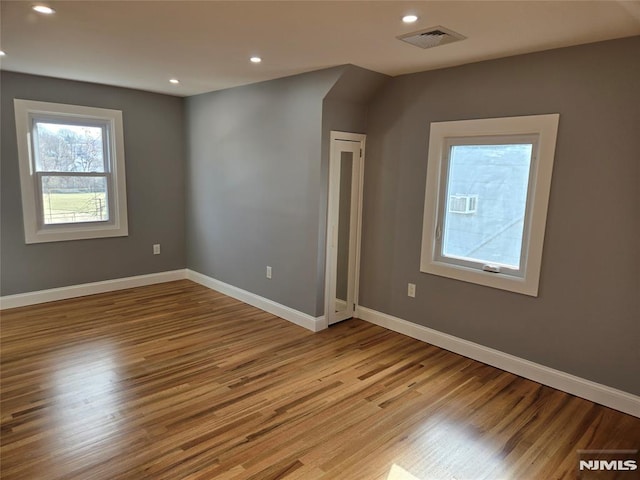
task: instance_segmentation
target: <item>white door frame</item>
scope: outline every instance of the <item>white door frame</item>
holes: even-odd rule
[[[339,179],[339,172],[336,168],[340,165],[341,155],[338,140],[359,143],[359,155],[354,155],[354,161],[359,163],[358,167],[359,175],[355,182],[357,186],[356,200],[357,209],[355,227],[355,244],[353,248],[354,259],[350,259],[354,264],[353,274],[349,280],[349,285],[353,293],[353,305],[348,309],[353,316],[358,301],[360,270],[360,253],[362,217],[364,170],[364,160],[366,135],[331,130],[330,141],[329,179],[326,251],[325,282],[325,318],[328,325],[344,319],[336,319],[335,312],[335,298],[334,292],[336,283],[337,267],[337,240],[336,236],[337,230],[339,195],[339,182],[337,186],[335,179]],[[353,251],[350,245],[350,256]]]

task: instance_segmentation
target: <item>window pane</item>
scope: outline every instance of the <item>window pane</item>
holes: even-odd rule
[[[442,247],[442,255],[487,264],[495,264],[518,269],[520,264],[529,175],[533,144],[503,144],[499,145],[455,145],[451,147],[447,185]]]
[[[42,122],[38,121],[36,125],[35,132],[37,139],[35,145],[36,151],[35,162],[37,171],[72,172],[105,172],[104,161],[103,127],[97,126],[84,126]]]
[[[41,177],[42,189],[43,223],[47,225],[51,224],[74,223],[109,221],[109,215],[107,189],[107,179],[103,176],[50,176],[44,175]]]

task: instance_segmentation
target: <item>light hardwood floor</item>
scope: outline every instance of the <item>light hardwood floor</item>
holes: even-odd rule
[[[350,320],[316,334],[187,280],[11,310],[2,313],[2,397],[1,478],[6,480],[229,479],[343,479],[366,480],[611,478],[578,472],[578,449],[637,449],[640,445],[640,420],[359,320]],[[635,478],[622,471],[616,478]]]

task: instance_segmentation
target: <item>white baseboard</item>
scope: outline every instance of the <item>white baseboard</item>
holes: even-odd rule
[[[250,292],[199,273],[188,269],[186,278],[209,288],[241,301],[289,321],[314,332],[327,328],[327,322],[324,316],[318,317],[314,317]]]
[[[361,306],[357,306],[356,316],[366,321],[515,374],[557,389],[589,400],[640,418],[640,397],[557,370],[493,349]],[[0,297],[0,310],[60,300],[184,279],[188,279],[273,314],[314,332],[328,328],[326,316],[315,317],[191,270],[185,269],[124,278],[31,292]]]
[[[571,394],[640,418],[640,397],[557,370],[496,350],[386,314],[357,305],[356,315],[358,318],[464,356]]]
[[[48,302],[61,300],[131,288],[178,280],[186,278],[186,270],[179,270],[156,273],[77,285],[11,295],[0,297],[0,310],[38,304]]]

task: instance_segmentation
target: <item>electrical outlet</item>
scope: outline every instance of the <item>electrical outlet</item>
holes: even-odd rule
[[[266,278],[271,279],[272,277],[272,268],[271,266],[267,266],[266,269]]]
[[[415,284],[409,283],[408,286],[408,290],[407,295],[410,297],[415,297],[416,295],[416,286]]]
[[[161,252],[161,248],[160,244],[154,244],[153,247],[153,254],[155,255],[159,255]]]

